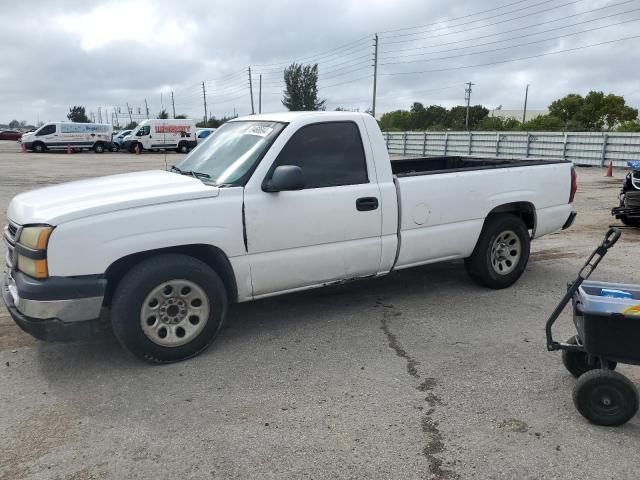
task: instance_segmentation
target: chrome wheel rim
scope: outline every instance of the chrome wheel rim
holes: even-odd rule
[[[175,279],[160,284],[150,291],[145,299],[140,312],[140,321],[143,332],[152,342],[165,347],[177,347],[185,344],[197,337],[204,328],[209,318],[210,306],[208,297],[202,288],[195,283],[184,279]]]
[[[516,267],[521,257],[522,251],[521,241],[514,231],[508,230],[501,233],[497,236],[493,243],[491,251],[491,261],[494,271],[500,275],[506,275],[512,272]]]

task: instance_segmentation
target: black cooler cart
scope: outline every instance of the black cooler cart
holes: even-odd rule
[[[607,233],[601,245],[594,251],[580,271],[576,280],[569,284],[567,292],[546,323],[547,347],[549,351],[562,350],[562,360],[568,371],[578,379],[573,391],[573,401],[578,411],[592,423],[607,426],[619,426],[630,420],[638,411],[639,397],[637,388],[626,376],[614,371],[618,363],[640,365],[640,285],[630,285],[588,281],[589,277],[607,252],[617,241],[621,234],[619,229],[611,228]],[[552,326],[570,300],[573,306],[573,319],[578,333],[563,343],[555,341],[552,336]]]

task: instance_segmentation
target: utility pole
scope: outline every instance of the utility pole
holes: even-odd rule
[[[128,101],[126,104],[128,113],[130,118],[130,123],[133,123],[132,116],[132,110],[128,103]]]
[[[529,84],[527,84],[525,94],[524,107],[522,121],[523,125],[526,121],[526,116],[527,106],[528,96]]]
[[[374,66],[373,79],[373,87],[372,110],[372,115],[375,119],[376,111],[376,100],[377,78],[378,52],[378,37],[377,32],[374,37],[374,61],[373,68]]]
[[[204,112],[204,121],[206,127],[207,119],[207,111],[206,92],[205,83],[203,80],[202,85],[203,94]]]
[[[251,102],[251,109],[252,115],[255,114],[254,105],[254,101],[252,87],[252,82],[251,69],[249,65],[248,70],[249,83]]]
[[[259,113],[261,113],[261,102],[262,84],[262,74],[260,74],[259,77],[259,106]]]
[[[472,90],[472,86],[476,84],[470,82],[466,83],[467,87],[465,90],[466,110],[466,119],[465,123],[466,127],[466,130],[469,130],[469,116],[470,102]]]
[[[146,118],[149,119],[149,111],[147,101],[145,97],[145,104]]]
[[[172,90],[171,92],[171,99],[172,105],[173,117],[175,120],[175,111],[174,94]]]

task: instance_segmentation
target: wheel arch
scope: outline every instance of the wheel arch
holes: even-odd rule
[[[144,251],[128,255],[113,262],[105,271],[105,277],[107,281],[104,304],[109,305],[118,284],[125,274],[142,261],[155,256],[171,253],[184,254],[202,261],[212,268],[220,277],[225,287],[229,303],[237,303],[238,293],[234,271],[228,258],[222,250],[215,246],[203,244],[191,244]]]
[[[523,201],[513,202],[502,204],[493,208],[487,215],[485,218],[485,224],[489,217],[499,214],[511,214],[520,218],[531,232],[531,238],[535,237],[536,224],[537,220],[535,207],[531,202]]]

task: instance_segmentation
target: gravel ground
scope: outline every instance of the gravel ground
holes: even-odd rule
[[[29,479],[325,478],[436,479],[628,479],[638,477],[640,415],[621,428],[603,428],[588,424],[573,407],[570,394],[575,380],[563,369],[559,353],[545,351],[544,322],[565,288],[613,220],[608,211],[615,204],[623,172],[616,170],[614,179],[604,178],[602,170],[579,168],[576,224],[570,229],[533,242],[533,253],[527,272],[514,287],[498,292],[480,288],[469,281],[460,262],[450,262],[396,273],[384,278],[290,295],[232,307],[224,332],[212,347],[199,357],[182,363],[157,367],[140,363],[124,353],[112,336],[78,344],[44,344],[21,332],[0,306],[0,480]],[[91,176],[165,167],[162,154],[20,154],[15,142],[0,142],[0,210],[4,211],[13,195],[32,188]],[[593,277],[610,281],[635,282],[639,232],[626,229],[622,239]],[[561,339],[573,334],[568,310],[557,328]],[[623,365],[619,369],[640,385],[640,371]],[[169,152],[169,166],[182,156]]]

